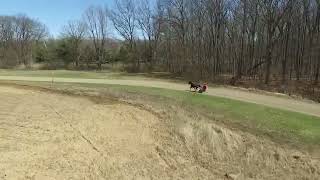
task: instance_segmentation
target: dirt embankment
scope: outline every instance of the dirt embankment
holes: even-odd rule
[[[165,109],[152,111],[132,105],[115,101],[97,103],[87,98],[70,96],[35,90],[26,90],[0,85],[0,179],[251,179],[317,179],[320,175],[320,160],[302,152],[282,148],[271,142],[243,132],[233,131],[210,122],[201,117],[191,116],[181,108],[171,107],[170,113]]]

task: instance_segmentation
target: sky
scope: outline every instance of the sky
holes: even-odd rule
[[[51,34],[55,37],[57,37],[66,23],[71,20],[76,20],[80,18],[85,10],[91,5],[106,5],[111,8],[114,0],[1,0],[0,9],[0,15],[10,15],[25,14],[32,18],[39,20],[47,26]]]

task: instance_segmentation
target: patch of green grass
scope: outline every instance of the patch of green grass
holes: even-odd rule
[[[72,78],[93,79],[124,79],[135,80],[140,79],[138,80],[150,79],[150,78],[154,80],[159,79],[165,79],[168,81],[179,82],[178,78],[171,78],[171,79],[168,77],[173,77],[168,73],[127,73],[123,72],[101,71],[83,71],[61,70],[22,70],[4,69],[0,69],[0,76],[13,76],[34,77],[52,77],[52,76],[56,78]]]
[[[80,71],[60,70],[6,70],[2,69],[1,71],[0,69],[0,76],[16,76],[37,77],[52,77],[52,76],[60,78],[77,78],[96,79],[118,79],[122,77],[123,76],[119,73],[114,73],[106,71]]]

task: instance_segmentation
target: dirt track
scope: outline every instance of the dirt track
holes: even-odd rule
[[[235,179],[317,179],[320,175],[320,164],[319,159],[315,159],[301,152],[281,148],[266,140],[258,138],[246,133],[233,131],[218,126],[200,118],[191,118],[181,109],[175,109],[173,119],[170,114],[164,118],[151,111],[131,105],[111,101],[98,104],[84,97],[76,97],[34,90],[26,90],[0,85],[0,179],[131,179]]]
[[[255,103],[287,110],[299,112],[316,116],[320,117],[320,104],[311,102],[291,99],[287,97],[281,97],[256,93],[236,89],[232,89],[220,87],[218,88],[209,88],[208,94],[214,96],[224,97],[237,100]],[[189,87],[185,84],[181,84],[170,82],[163,81],[159,80],[146,79],[140,80],[129,80],[107,79],[83,79],[61,78],[54,78],[54,82],[60,82],[81,83],[104,84],[111,84],[128,85],[139,86],[154,87],[171,89],[176,90],[185,90]],[[10,76],[0,76],[0,80],[37,81],[51,82],[53,78],[45,77],[32,77]]]

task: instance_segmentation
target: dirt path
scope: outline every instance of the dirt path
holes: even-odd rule
[[[320,104],[311,102],[297,100],[286,97],[281,97],[269,95],[260,94],[252,92],[242,91],[244,90],[231,89],[221,87],[217,88],[209,88],[208,94],[213,96],[217,96],[248,102],[265,105],[268,106],[287,110],[299,112],[320,117]],[[54,82],[82,83],[103,84],[112,84],[125,85],[140,86],[151,87],[164,88],[176,90],[187,90],[188,86],[185,84],[181,84],[170,82],[163,81],[159,80],[150,80],[146,79],[142,80],[128,80],[106,79],[83,79],[61,78],[54,78]],[[0,80],[30,81],[51,82],[53,78],[45,77],[32,77],[10,76],[0,76]]]
[[[173,113],[179,117],[164,119],[151,112],[131,105],[115,102],[96,103],[84,97],[76,97],[34,90],[26,90],[0,85],[0,179],[30,179],[35,180],[62,179],[269,179],[317,179],[320,175],[320,164],[319,160],[301,152],[281,148],[269,141],[255,137],[247,133],[232,131],[201,119],[194,119],[181,110],[175,109],[181,113]]]

